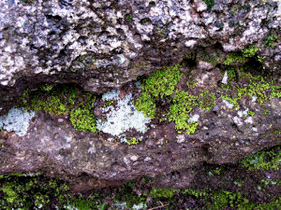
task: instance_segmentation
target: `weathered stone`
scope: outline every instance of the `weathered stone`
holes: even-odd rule
[[[184,62],[187,66],[181,71],[191,75],[198,85],[193,91],[198,93],[202,90],[216,91],[223,76],[220,69],[227,69],[228,65],[239,66],[246,63],[255,67],[260,67],[279,76],[281,60],[280,30],[281,20],[280,14],[281,4],[276,1],[227,1],[217,0],[211,9],[202,0],[190,1],[85,1],[39,1],[1,1],[0,9],[0,113],[6,113],[15,103],[17,98],[28,86],[31,90],[41,83],[68,83],[77,84],[85,90],[95,93],[102,93],[112,88],[120,88],[119,99],[126,99],[129,95],[136,99],[140,94],[138,86],[130,82],[139,77],[161,68]],[[24,172],[43,172],[50,176],[56,176],[69,181],[77,191],[87,190],[96,187],[103,187],[148,175],[153,177],[196,166],[204,162],[218,164],[233,163],[245,156],[267,147],[280,144],[280,135],[275,135],[273,131],[280,130],[281,106],[280,98],[270,98],[266,103],[261,105],[256,102],[257,98],[241,98],[239,110],[233,110],[234,104],[217,96],[216,106],[207,111],[197,107],[190,114],[189,123],[198,123],[198,130],[192,135],[178,133],[173,122],[163,123],[156,120],[146,121],[148,129],[141,130],[145,134],[140,134],[130,126],[125,128],[120,125],[120,132],[95,133],[76,131],[70,123],[69,116],[54,116],[38,111],[31,122],[26,135],[18,136],[12,129],[0,131],[0,174]],[[93,112],[101,122],[109,110],[101,109],[104,105],[99,97]],[[133,138],[136,132],[138,145],[126,145],[126,136],[120,135],[121,130]],[[133,115],[132,99],[125,102],[132,110],[127,115]],[[186,81],[181,80],[178,86],[186,86]],[[255,110],[254,117],[248,114],[248,110]],[[114,140],[114,134],[118,135],[119,141]],[[167,107],[169,102],[157,106]],[[223,83],[227,84],[228,77],[226,75]],[[265,116],[264,110],[271,112]],[[0,129],[4,126],[0,119]]]

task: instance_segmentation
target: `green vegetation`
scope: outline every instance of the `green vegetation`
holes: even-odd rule
[[[278,146],[266,151],[261,151],[249,156],[248,156],[240,161],[240,162],[244,168],[245,167],[249,170],[280,170],[281,160],[281,147],[279,146]]]
[[[29,110],[43,111],[49,114],[58,115],[69,115],[70,120],[73,126],[76,130],[83,131],[87,130],[93,132],[97,132],[96,127],[96,119],[93,113],[94,105],[96,97],[90,93],[86,93],[77,87],[72,86],[52,85],[43,85],[38,88],[38,90],[31,91],[29,90],[24,93],[22,97],[21,101],[19,105],[24,107]]]
[[[133,209],[134,206],[145,206],[149,208],[155,208],[160,205],[166,209],[177,209],[189,200],[189,198],[196,199],[196,209],[226,209],[230,208],[237,209],[247,209],[251,210],[258,209],[279,209],[281,204],[281,197],[274,198],[268,203],[254,204],[242,193],[234,191],[224,190],[210,191],[206,189],[180,189],[168,187],[158,188],[147,183],[143,185],[138,185],[135,183],[126,183],[122,186],[108,189],[98,190],[94,190],[85,194],[73,194],[69,192],[68,184],[57,179],[47,177],[40,174],[32,174],[28,175],[22,174],[15,174],[11,175],[0,175],[0,195],[1,199],[0,206],[1,209],[73,209],[83,210],[94,209],[108,209],[120,206],[125,207],[122,209]],[[262,179],[260,182],[261,186],[275,185],[276,186],[280,185],[280,180]]]
[[[16,175],[2,176],[0,178],[0,197],[2,198],[2,202],[0,204],[0,209],[11,209],[15,208],[20,209],[31,209],[35,207],[40,207],[47,206],[51,205],[51,201],[59,203],[64,201],[63,200],[67,197],[62,194],[68,191],[68,186],[64,184],[59,183],[59,181],[55,179],[47,179],[43,178],[39,180],[36,175],[26,176],[19,174],[14,174]]]
[[[253,58],[258,61],[261,62],[262,62],[263,58],[257,55],[256,55],[258,51],[258,47],[255,45],[253,45],[249,47],[244,49],[240,52],[230,53],[227,54],[225,59],[223,63],[225,65],[241,64],[245,63],[250,59],[248,58]]]
[[[90,113],[90,110],[88,109],[83,109],[79,108],[77,109],[72,109],[70,113],[70,120],[72,124],[76,130],[85,131],[89,130],[89,131],[93,132],[97,132],[96,125],[96,119],[94,115],[95,114]]]
[[[142,139],[138,139],[134,137],[132,138],[129,140],[128,139],[126,143],[129,145],[136,145],[142,141]]]
[[[167,114],[168,118],[168,121],[173,122],[171,121],[175,122],[176,126],[176,130],[186,130],[187,135],[188,134],[193,134],[196,130],[198,124],[194,123],[190,124],[187,122],[189,118],[189,114],[192,110],[197,104],[198,97],[192,95],[187,92],[183,91],[176,90],[173,99],[172,97],[173,104],[171,105]]]
[[[229,78],[227,85],[223,84],[222,83],[222,87],[225,91],[221,97],[226,100],[233,104],[236,109],[239,109],[239,101],[243,97],[247,97],[251,99],[252,97],[256,97],[257,102],[260,104],[265,104],[269,99],[274,98],[281,98],[281,85],[277,85],[276,81],[272,79],[272,80],[265,79],[262,75],[254,76],[248,72],[244,72],[243,69],[240,72],[240,76],[243,81],[243,84],[238,82],[234,81],[235,76],[233,76],[238,74],[239,69],[231,67],[232,68],[228,68],[228,72]],[[254,112],[250,111],[249,112],[250,115],[254,115]]]
[[[176,65],[176,66],[161,70],[159,70],[150,74],[148,78],[142,81],[142,88],[144,92],[140,95],[140,97],[136,100],[135,105],[138,110],[138,111],[142,111],[146,117],[155,118],[156,116],[156,101],[165,99],[173,94],[175,90],[175,85],[178,83],[182,76],[182,73],[179,71],[180,65]]]
[[[276,35],[271,35],[267,37],[263,44],[264,44],[265,47],[271,47],[271,49],[274,45],[274,43],[278,43],[279,41]]]
[[[215,100],[216,98],[214,94],[208,91],[201,92],[200,96],[194,95],[187,91],[182,90],[176,86],[182,78],[183,73],[180,72],[180,64],[169,68],[159,70],[155,72],[148,76],[148,78],[142,80],[142,88],[143,92],[136,100],[135,105],[138,110],[143,112],[146,117],[155,118],[159,119],[161,121],[175,122],[175,128],[179,133],[183,130],[185,130],[187,134],[194,134],[197,128],[198,123],[194,122],[188,122],[190,113],[194,108],[198,106],[205,110],[209,110],[216,104]],[[189,80],[186,83],[188,88],[192,89],[196,87],[196,82]],[[158,106],[158,104],[167,104],[166,110],[159,111],[161,107]]]
[[[249,110],[247,113],[252,117],[255,115],[255,112]]]

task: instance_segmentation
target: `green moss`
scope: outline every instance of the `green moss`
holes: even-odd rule
[[[172,199],[170,198],[174,197],[175,193],[180,191],[179,189],[171,188],[157,188],[153,187],[150,192],[149,195],[150,196],[153,198],[167,198]]]
[[[142,87],[145,92],[151,94],[153,98],[158,98],[162,99],[173,94],[175,89],[175,85],[178,83],[182,76],[183,75],[179,70],[181,66],[180,65],[176,65],[171,67],[153,72],[147,79],[143,81]]]
[[[251,46],[242,50],[243,56],[249,58],[250,58],[255,56],[258,50],[258,47],[256,45],[252,45],[254,46]]]
[[[249,59],[249,58],[253,58],[258,61],[261,62],[263,61],[263,58],[255,54],[258,52],[258,47],[255,45],[253,45],[249,47],[244,49],[240,52],[230,53],[227,54],[225,59],[223,63],[225,65],[233,65],[246,63]]]
[[[231,65],[237,63],[244,63],[248,60],[246,58],[239,53],[228,53],[226,56],[226,58],[224,62],[222,63],[225,65]]]
[[[231,75],[227,85],[222,84],[222,86],[225,91],[222,95],[221,97],[226,100],[233,104],[236,109],[239,109],[239,102],[242,98],[243,97],[247,97],[249,98],[256,97],[259,104],[265,104],[269,99],[274,98],[281,98],[281,92],[280,94],[281,86],[281,85],[277,85],[277,84],[276,80],[268,78],[266,79],[262,76],[261,75],[255,76],[248,72],[241,71],[240,74],[243,81],[243,83],[239,83],[233,80]],[[249,112],[252,114],[254,113]]]
[[[42,85],[38,90],[34,91],[26,91],[22,97],[21,102],[19,105],[24,107],[29,110],[43,111],[49,114],[58,115],[69,115],[70,120],[74,128],[80,131],[86,131],[97,132],[96,127],[96,119],[93,113],[94,105],[96,98],[93,94],[84,92],[77,87],[70,86],[54,85],[51,86],[47,85]]]
[[[155,118],[156,114],[156,105],[155,101],[152,97],[148,92],[143,92],[138,98],[135,103],[135,108],[136,106],[137,110],[143,112],[143,114],[147,117],[151,118],[151,119]]]
[[[150,74],[148,78],[142,81],[142,88],[144,92],[140,95],[140,97],[136,100],[135,105],[138,110],[138,111],[142,111],[146,117],[155,118],[156,116],[156,100],[162,99],[166,98],[174,93],[176,83],[177,84],[182,77],[182,73],[179,71],[180,65],[176,65],[176,66],[165,69],[159,70],[151,74]]]
[[[143,139],[138,139],[134,137],[129,140],[127,140],[127,144],[130,145],[134,145],[139,144],[142,140]]]
[[[171,121],[175,122],[176,126],[176,130],[186,130],[187,134],[192,134],[196,131],[197,124],[190,124],[187,122],[189,118],[189,114],[192,110],[197,104],[198,97],[192,95],[187,92],[183,91],[180,91],[176,89],[172,99],[173,104],[170,106],[169,111],[167,115],[168,117],[168,121],[173,122]]]
[[[181,78],[183,74],[179,71],[180,65],[176,65],[176,66],[165,69],[159,70],[153,73],[147,78],[142,80],[142,86],[143,92],[136,101],[135,105],[138,110],[143,112],[145,116],[152,118],[157,118],[161,121],[175,122],[175,127],[178,132],[181,132],[181,130],[185,130],[187,134],[192,134],[195,132],[198,125],[197,123],[188,123],[189,114],[195,106],[198,106],[198,96],[195,96],[186,91],[180,90],[176,87]],[[161,113],[160,117],[157,113],[159,108],[156,106],[160,103],[164,103],[169,104],[168,110],[167,112],[159,111]],[[201,103],[201,107],[207,110],[210,109],[206,107],[212,107],[213,103],[206,99],[205,101]],[[196,82],[190,80],[186,83],[190,88],[194,88],[196,86]],[[202,98],[206,98],[209,93],[203,93]]]
[[[255,112],[249,110],[247,113],[251,116],[253,117],[255,114]]]
[[[276,35],[271,35],[267,37],[263,44],[264,44],[265,47],[270,47],[271,49],[274,45],[274,44],[279,42],[279,41]]]
[[[0,204],[0,209],[36,209],[41,208],[48,209],[52,206],[51,201],[57,203],[58,207],[63,207],[68,196],[62,194],[67,192],[69,188],[66,184],[62,184],[56,179],[47,179],[39,175],[34,175],[30,176],[26,175],[18,175],[14,174],[16,175],[2,176],[0,178],[0,195],[2,200]],[[38,179],[39,176],[42,179]]]
[[[261,151],[256,153],[252,155],[250,155],[240,161],[240,162],[244,168],[245,167],[249,170],[278,170],[280,169],[281,161],[281,147],[279,146],[278,146],[266,151]]]
[[[82,131],[86,131],[97,132],[96,125],[96,119],[89,109],[83,109],[77,108],[79,109],[72,109],[70,113],[70,120],[73,126],[76,130]]]
[[[215,94],[211,92],[208,90],[206,91],[202,91],[199,97],[199,107],[203,109],[204,110],[208,111],[212,109],[216,104],[216,98]]]
[[[248,209],[252,209],[254,208],[254,204],[249,204],[249,200],[244,197],[241,193],[237,192],[233,192],[222,190],[221,191],[215,192],[210,195],[207,199],[206,208],[208,209],[219,210],[224,209],[229,207],[232,208],[239,209],[243,209],[247,208]]]

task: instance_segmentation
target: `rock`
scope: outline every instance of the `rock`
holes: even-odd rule
[[[89,1],[50,1],[46,2],[40,1],[4,1],[0,3],[1,10],[0,41],[1,50],[0,85],[5,86],[18,86],[18,82],[24,80],[32,83],[35,77],[37,82],[55,81],[61,83],[70,82],[78,84],[89,91],[100,93],[109,88],[117,88],[141,75],[151,72],[158,68],[179,63],[185,55],[202,47],[215,49],[219,44],[225,53],[241,50],[251,45],[255,45],[259,48],[258,55],[263,58],[263,65],[272,71],[280,72],[280,36],[280,4],[274,1],[263,2],[259,1],[238,1],[217,1],[212,8],[207,9],[205,2],[200,0],[191,3],[172,0],[164,2],[160,1],[147,2],[131,1],[97,1],[93,3]],[[266,44],[275,46],[271,51]]]
[[[1,1],[0,6],[0,113],[0,174],[26,172],[42,172],[51,177],[59,177],[70,182],[72,188],[78,191],[88,190],[97,187],[105,187],[147,176],[155,177],[201,165],[202,163],[219,164],[234,163],[244,157],[267,147],[280,144],[281,115],[280,88],[281,59],[280,30],[280,3],[273,1],[215,1],[214,5],[207,4],[201,0],[191,1],[130,1],[124,0],[108,1],[44,1]],[[150,84],[161,93],[153,95],[149,90],[145,98],[138,104],[149,110],[148,114],[136,108],[137,101],[147,89],[133,82],[136,78],[170,66],[174,66],[177,72],[174,80],[166,84],[167,80],[173,78],[171,73],[166,81],[156,80]],[[22,109],[9,108],[23,104],[36,111],[28,115],[28,123],[24,123],[24,133],[21,129],[10,128],[19,117],[10,117],[10,113]],[[48,95],[57,84],[68,84],[81,87],[80,91],[64,93],[62,96]],[[266,83],[264,78],[249,76],[249,72],[259,76],[261,70],[273,75],[274,82]],[[173,120],[169,111],[176,102],[185,99],[178,104],[185,108],[174,112],[178,114]],[[39,105],[34,102],[32,94],[45,100]],[[86,99],[83,103],[83,96],[96,93],[95,100]],[[57,113],[43,107],[50,102]],[[84,119],[85,113],[89,113],[82,127],[77,124]],[[183,125],[177,124],[180,117],[184,118]],[[110,90],[114,96],[109,98],[109,93],[98,96]],[[119,125],[118,130],[112,130],[113,124]],[[245,72],[245,77],[240,76],[240,70]],[[105,123],[106,118],[115,119]],[[74,94],[73,98],[69,98],[68,94]],[[93,125],[96,119],[99,126]],[[227,81],[222,82],[224,74]],[[138,122],[134,117],[143,119]],[[192,104],[196,100],[196,106]]]

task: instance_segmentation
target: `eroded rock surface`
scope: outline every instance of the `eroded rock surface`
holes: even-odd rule
[[[54,115],[41,104],[30,122],[26,133],[17,134],[17,129],[7,128],[9,123],[6,116],[0,117],[0,144],[0,173],[41,172],[67,180],[77,189],[109,186],[118,182],[134,180],[145,175],[153,177],[196,166],[205,162],[213,164],[233,163],[245,156],[267,147],[280,144],[281,117],[280,82],[281,47],[280,42],[281,8],[280,1],[215,1],[213,6],[202,1],[49,1],[1,1],[0,6],[0,114],[5,114],[18,100],[19,94],[24,98],[29,92],[22,92],[28,88],[31,92],[38,89],[38,84],[47,83],[44,89],[53,88],[47,85],[69,83],[78,85],[84,89],[77,92],[82,95],[83,90],[98,94],[103,93],[114,87],[119,95],[104,102],[99,95],[86,112],[80,106],[75,112],[75,103],[80,104],[80,100],[67,102],[71,107],[54,103],[59,112]],[[179,79],[169,91],[179,91],[163,93],[161,100],[154,97],[150,108],[157,106],[155,113],[158,117],[149,119],[135,112],[134,103],[143,93],[138,84],[131,82],[139,76],[148,74],[160,68],[174,65],[180,63],[184,64],[178,73]],[[186,132],[167,113],[173,104],[177,93],[183,93],[183,98],[195,94],[197,106],[183,108],[190,109],[184,123],[195,126]],[[90,133],[88,127],[76,125],[81,131],[75,131],[73,121],[89,111],[88,123],[97,118],[98,125],[98,133]],[[252,72],[255,76],[267,71],[266,76],[275,78],[273,83],[266,83],[262,78],[254,79],[248,75],[248,83],[243,84],[243,79],[240,72]],[[109,128],[111,124],[122,123],[126,121],[125,117],[130,117],[129,126],[119,126],[119,131],[111,132]],[[133,128],[132,115],[143,119],[137,130]],[[106,118],[114,116],[118,118],[106,123]],[[122,112],[122,103],[131,109]],[[25,106],[31,104],[35,110],[33,101],[26,101]],[[119,122],[118,115],[123,113],[123,119]],[[46,103],[54,99],[46,96]],[[236,87],[240,88],[238,92],[233,91]],[[141,127],[142,123],[146,123],[146,128]],[[90,131],[96,131],[94,125]],[[184,105],[189,102],[184,98]],[[234,82],[232,87],[230,81]]]
[[[108,88],[117,88],[140,75],[146,74],[160,67],[173,65],[183,60],[185,55],[202,48],[220,46],[222,58],[226,53],[241,50],[251,45],[255,45],[259,48],[258,55],[263,58],[263,66],[275,72],[280,71],[280,28],[281,23],[280,14],[281,3],[277,1],[214,1],[214,5],[207,5],[203,0],[189,1],[99,1],[39,1],[1,1],[0,6],[1,10],[0,39],[1,52],[0,57],[0,85],[5,86],[13,86],[18,81],[25,80],[32,82],[34,77],[38,81],[75,82],[91,92],[101,92]]]

